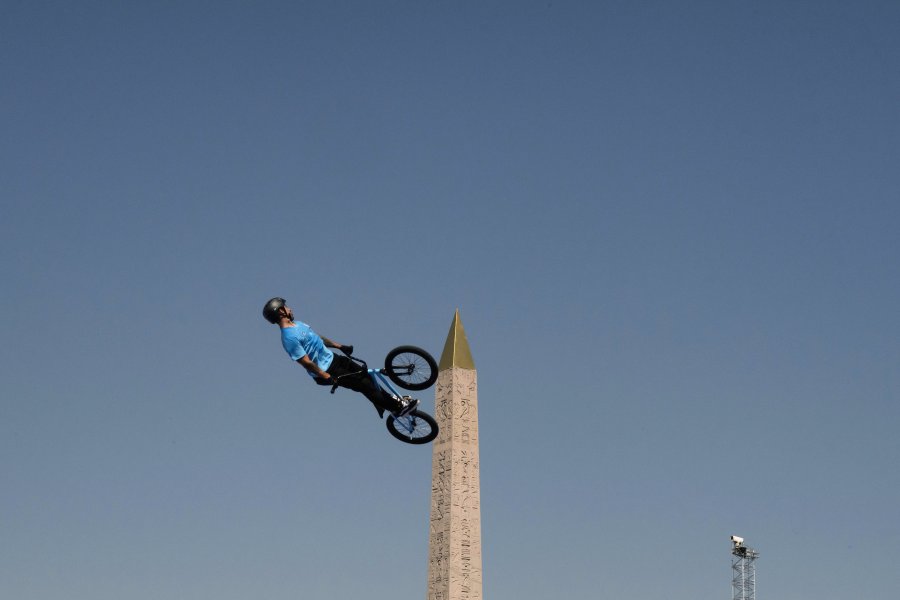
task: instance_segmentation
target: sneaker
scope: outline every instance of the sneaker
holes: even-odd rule
[[[401,417],[406,415],[415,410],[419,403],[419,399],[412,398],[409,396],[402,396],[399,400],[401,404],[400,408],[395,412],[396,417]]]

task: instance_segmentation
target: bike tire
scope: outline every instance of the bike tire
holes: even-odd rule
[[[393,437],[406,443],[418,445],[429,443],[437,437],[439,430],[437,423],[431,415],[419,410],[414,410],[406,415],[399,418],[389,414],[386,423],[387,429]]]
[[[396,347],[388,353],[385,359],[385,372],[391,381],[404,389],[418,391],[429,388],[437,381],[438,369],[435,359],[426,351],[415,346],[406,345]]]

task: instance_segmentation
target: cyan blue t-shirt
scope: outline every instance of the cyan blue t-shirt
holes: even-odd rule
[[[313,331],[308,324],[297,321],[294,326],[281,329],[282,344],[285,350],[290,356],[292,360],[296,361],[306,355],[322,370],[327,370],[333,359],[333,354],[324,344],[322,338]],[[308,373],[314,377],[313,373]]]

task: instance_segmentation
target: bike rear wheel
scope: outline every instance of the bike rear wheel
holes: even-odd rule
[[[418,391],[426,389],[434,384],[438,375],[438,368],[435,359],[426,351],[418,347],[406,345],[395,348],[388,353],[385,359],[385,372],[392,382],[405,389]]]
[[[425,444],[435,439],[438,433],[438,426],[435,420],[427,413],[418,410],[414,410],[407,415],[400,417],[389,415],[386,422],[387,429],[394,438],[410,444]]]

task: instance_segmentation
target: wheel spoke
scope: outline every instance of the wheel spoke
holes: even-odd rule
[[[430,368],[427,362],[419,356],[413,353],[403,353],[394,358],[392,367],[396,375],[402,379],[414,383],[420,383],[428,379],[430,375]],[[412,367],[411,371],[408,367]]]
[[[404,416],[406,417],[394,418],[394,429],[399,433],[408,439],[413,440],[427,437],[431,432],[431,427],[429,423],[423,419],[419,419],[415,417]]]

